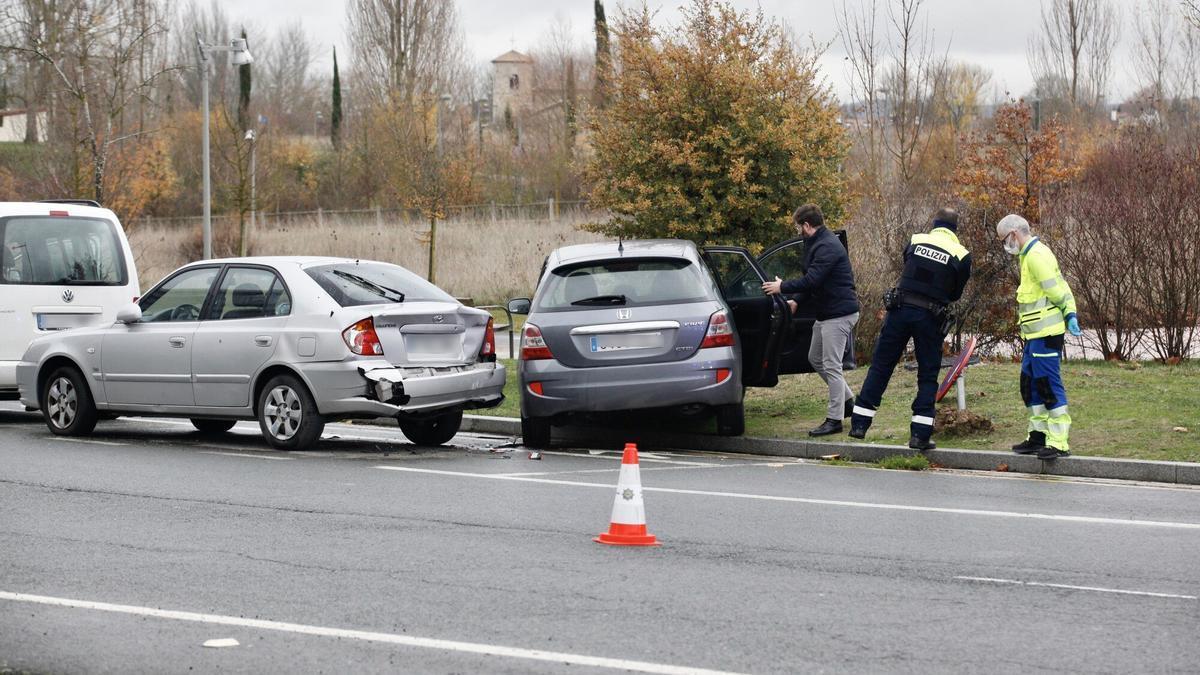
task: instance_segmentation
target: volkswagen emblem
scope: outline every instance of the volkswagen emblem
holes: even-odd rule
[[[62,296],[62,300],[66,303],[70,303],[73,301],[74,297],[73,291],[69,289],[63,291]]]
[[[434,323],[441,323],[445,320],[444,319],[443,315],[433,315],[432,319]]]
[[[631,318],[632,314],[631,309],[617,309],[617,316],[619,320],[627,320]]]

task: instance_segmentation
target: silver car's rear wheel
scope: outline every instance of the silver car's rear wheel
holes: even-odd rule
[[[302,381],[294,375],[278,375],[270,379],[260,391],[257,408],[260,428],[267,442],[274,448],[284,450],[295,450],[307,448],[318,441],[326,423],[318,411],[315,401]]]
[[[293,438],[300,427],[304,414],[299,398],[294,389],[286,385],[281,385],[275,387],[268,392],[263,412],[271,436],[279,441],[285,442]]]

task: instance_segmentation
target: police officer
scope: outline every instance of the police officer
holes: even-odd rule
[[[904,268],[896,288],[887,294],[885,303],[888,309],[867,376],[854,405],[849,436],[863,439],[872,422],[894,370],[911,337],[918,364],[918,390],[912,406],[909,447],[923,451],[937,447],[931,439],[935,412],[934,406],[945,335],[949,304],[959,299],[970,276],[971,256],[957,238],[958,215],[953,209],[943,208],[934,216],[931,232],[914,234],[904,253]]]
[[[1069,455],[1068,435],[1071,423],[1066,392],[1061,378],[1060,363],[1064,347],[1064,332],[1077,336],[1081,334],[1073,295],[1059,268],[1056,258],[1050,248],[1032,235],[1028,221],[1019,215],[1009,214],[999,221],[995,229],[1007,253],[1020,257],[1020,281],[1016,296],[1019,312],[1019,326],[1024,345],[1020,381],[1021,395],[1029,413],[1028,437],[1011,449],[1020,454],[1036,454],[1040,459],[1051,460]]]

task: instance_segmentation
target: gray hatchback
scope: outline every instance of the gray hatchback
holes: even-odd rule
[[[522,333],[519,371],[523,439],[528,447],[548,447],[552,426],[581,415],[632,410],[663,409],[691,412],[714,411],[720,435],[741,435],[744,431],[743,389],[748,386],[774,387],[781,373],[812,372],[807,355],[814,317],[803,306],[791,315],[784,298],[763,295],[761,283],[775,276],[791,278],[803,275],[803,241],[797,239],[777,244],[757,259],[742,247],[698,247],[686,240],[625,241],[569,246],[554,250],[545,261],[533,299],[517,298],[508,303],[512,313],[529,315]],[[847,367],[854,367],[849,348],[845,359]]]

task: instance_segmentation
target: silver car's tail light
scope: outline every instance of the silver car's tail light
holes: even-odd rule
[[[732,326],[725,310],[719,310],[711,315],[705,338],[700,346],[701,349],[705,348],[734,346],[734,340]]]
[[[521,360],[533,360],[552,359],[554,358],[542,335],[540,328],[535,325],[526,323],[521,342]]]
[[[352,353],[359,355],[376,356],[385,354],[375,329],[372,318],[366,318],[345,329],[342,334],[343,339]]]
[[[485,362],[494,362],[496,359],[496,351],[494,325],[494,320],[489,318],[486,328],[483,343],[479,355],[479,360]]]

